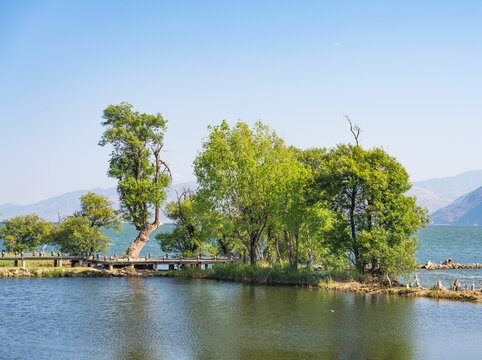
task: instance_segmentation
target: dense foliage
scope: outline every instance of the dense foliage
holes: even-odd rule
[[[53,233],[52,244],[56,245],[62,252],[90,254],[107,251],[110,239],[101,232],[100,228],[111,228],[118,231],[120,227],[120,220],[116,211],[112,208],[112,204],[106,197],[93,193],[88,193],[80,197],[80,202],[81,210],[76,212],[71,216],[59,223]]]
[[[199,189],[194,201],[203,214],[196,214],[196,231],[202,230],[211,236],[194,237],[196,249],[202,248],[201,240],[218,247],[218,252],[248,256],[254,265],[258,259],[274,262],[287,261],[295,270],[301,262],[309,266],[316,262],[326,269],[342,269],[352,265],[361,272],[398,277],[410,273],[416,266],[415,254],[419,241],[412,235],[427,223],[427,211],[415,205],[415,198],[405,195],[411,186],[407,172],[399,162],[380,148],[365,150],[359,145],[339,145],[332,149],[314,149],[302,150],[286,147],[283,141],[259,121],[251,130],[246,123],[239,122],[232,128],[224,121],[219,126],[209,127],[210,134],[194,163],[194,171],[198,181]]]
[[[99,252],[106,252],[108,249],[109,238],[101,232],[99,228],[90,226],[89,218],[73,216],[58,225],[54,235],[54,242],[58,247],[60,251],[69,253],[84,254],[91,254]]]
[[[48,222],[35,215],[26,215],[24,216],[18,216],[10,219],[4,220],[0,228],[0,237],[3,241],[3,245],[6,247],[7,251],[19,251],[17,252],[36,250],[39,246],[47,244],[51,241],[51,235],[54,228],[53,223]]]
[[[287,178],[301,170],[302,167],[280,138],[266,126],[258,122],[252,131],[245,123],[239,122],[231,129],[225,120],[221,125],[210,128],[211,134],[203,146],[203,150],[195,160],[194,169],[199,185],[198,195],[207,206],[207,211],[216,211],[223,214],[223,218],[231,223],[231,228],[235,233],[236,237],[249,253],[250,259],[252,264],[256,263],[257,257],[256,252],[260,246],[263,234],[267,226],[274,217],[278,207],[278,202],[287,195],[283,193]]]
[[[186,257],[191,257],[199,255],[202,247],[206,239],[201,223],[201,212],[195,209],[194,192],[189,189],[185,189],[182,193],[177,195],[177,200],[166,204],[165,212],[168,218],[174,222],[176,228],[171,232],[162,232],[156,235],[156,238],[159,242],[163,251],[179,254]]]
[[[339,145],[323,154],[319,167],[314,176],[312,197],[323,201],[334,214],[335,223],[330,232],[327,245],[338,251],[347,252],[349,260],[361,271],[369,268],[372,273],[399,276],[413,269],[416,264],[415,253],[418,247],[418,241],[412,234],[427,223],[427,211],[415,205],[415,199],[404,194],[411,188],[408,174],[402,165],[380,148],[366,150],[358,145]]]

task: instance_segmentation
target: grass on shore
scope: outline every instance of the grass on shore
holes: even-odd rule
[[[26,266],[27,267],[54,267],[54,260],[25,260]],[[15,261],[13,260],[1,260],[1,257],[0,259],[0,268],[11,268],[15,267]],[[70,261],[64,260],[63,263],[65,265],[70,265]]]
[[[297,270],[286,264],[278,264],[271,266],[264,264],[253,266],[248,263],[235,264],[227,263],[225,264],[217,264],[207,270],[202,270],[198,268],[185,268],[180,271],[169,270],[168,275],[172,277],[197,278],[207,278],[222,279],[234,281],[255,283],[262,284],[279,284],[309,286],[317,286],[321,283],[329,283],[333,281],[345,281],[368,282],[369,278],[353,269],[349,269],[344,271],[330,271],[320,272],[310,268],[301,267]]]

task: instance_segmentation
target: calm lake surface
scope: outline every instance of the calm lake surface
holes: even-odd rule
[[[482,305],[458,302],[383,296],[365,296],[277,286],[270,287],[203,280],[151,278],[147,279],[62,278],[56,279],[12,279],[0,279],[0,359],[285,359],[400,359],[479,358],[482,351]],[[450,257],[456,262],[467,264],[482,263],[482,227],[430,227],[418,234],[422,245],[418,253],[419,263],[429,260],[438,263]],[[418,271],[422,284],[428,286],[441,279],[447,287],[457,276],[463,282],[481,285],[482,274],[480,270]],[[134,227],[126,226],[120,234],[110,234],[113,238],[109,253],[121,255],[136,235]],[[153,237],[141,254],[162,255],[158,244]],[[170,231],[173,227],[166,225],[160,231]]]
[[[482,351],[482,306],[477,304],[383,296],[364,296],[288,287],[271,287],[221,282],[210,280],[185,280],[157,278],[137,279],[73,278],[41,279],[0,279],[0,359],[266,359],[402,359],[479,358]]]

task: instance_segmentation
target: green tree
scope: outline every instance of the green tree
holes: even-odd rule
[[[185,189],[181,194],[177,196],[177,200],[166,204],[165,212],[168,218],[174,221],[175,228],[172,232],[166,233],[160,233],[155,236],[159,242],[163,251],[179,254],[187,257],[198,256],[206,239],[203,233],[203,229],[201,225],[201,213],[195,209],[195,193],[189,189]]]
[[[35,215],[18,216],[4,220],[0,228],[0,239],[3,239],[3,243],[7,250],[8,251],[29,251],[37,249],[40,246],[49,243],[51,239],[51,235],[54,228],[54,224],[46,221]]]
[[[81,210],[74,213],[74,216],[79,217],[83,217],[88,219],[91,227],[101,228],[100,227],[112,228],[117,231],[120,230],[121,220],[118,212],[113,209],[111,201],[107,197],[90,192],[80,197],[80,202]]]
[[[58,225],[53,238],[53,242],[59,247],[60,251],[72,253],[91,254],[98,252],[105,252],[108,250],[109,238],[100,231],[99,227],[95,226],[91,226],[91,223],[87,217],[73,216],[68,218],[63,222]]]
[[[52,243],[58,246],[60,250],[64,252],[92,254],[96,252],[105,252],[108,250],[109,238],[101,232],[100,228],[111,228],[117,231],[120,230],[120,219],[118,214],[112,207],[112,203],[104,196],[90,192],[80,197],[80,211],[76,211],[74,214],[58,224],[53,236]]]
[[[323,248],[322,239],[323,230],[326,230],[331,224],[331,212],[321,202],[311,203],[309,195],[313,174],[311,166],[312,161],[307,162],[306,159],[311,157],[312,150],[304,151],[293,147],[289,147],[296,160],[292,162],[289,169],[284,176],[284,180],[280,185],[281,191],[278,192],[277,217],[272,227],[283,230],[282,238],[284,238],[286,255],[291,266],[297,269],[302,257],[310,265],[317,252]]]
[[[110,144],[114,147],[110,159],[108,175],[118,180],[117,190],[120,198],[121,209],[124,219],[134,224],[139,233],[136,238],[126,251],[127,257],[138,258],[140,251],[147,242],[151,233],[162,225],[160,221],[160,208],[166,198],[166,188],[170,182],[170,171],[165,162],[161,159],[166,123],[160,113],[154,115],[136,112],[132,110],[132,105],[124,102],[118,105],[111,105],[104,110],[103,117],[105,121],[101,124],[106,127],[99,145],[103,146]]]
[[[231,223],[229,227],[234,229],[238,238],[249,252],[251,263],[256,265],[257,257],[257,252],[264,231],[275,210],[277,193],[280,191],[284,176],[288,173],[294,157],[279,137],[266,126],[260,122],[256,123],[252,131],[246,123],[238,122],[232,129],[224,120],[219,126],[209,127],[210,133],[209,137],[203,144],[203,149],[194,162],[194,170],[199,186],[198,195],[205,203],[210,204],[208,211],[215,211],[221,214],[226,214]]]
[[[411,187],[408,174],[401,164],[382,149],[376,148],[365,150],[360,145],[339,145],[324,154],[324,158],[314,177],[314,188],[317,192],[318,200],[324,201],[337,216],[330,236],[332,249],[336,251],[347,251],[357,269],[364,272],[368,267],[373,274],[387,274],[393,276],[399,276],[411,272],[416,264],[415,253],[419,243],[413,233],[428,223],[427,211],[416,205],[414,198],[404,195]]]

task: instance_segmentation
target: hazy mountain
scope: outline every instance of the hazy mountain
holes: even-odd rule
[[[416,202],[418,206],[426,207],[429,211],[430,214],[445,206],[451,203],[453,199],[443,197],[436,193],[418,186],[414,185],[407,193],[407,195],[416,196]]]
[[[451,177],[432,179],[422,181],[414,182],[414,185],[428,190],[436,194],[442,198],[455,199],[482,186],[482,170],[474,170]]]
[[[32,204],[24,205],[4,204],[0,206],[1,219],[9,218],[17,215],[36,214],[48,221],[57,221],[59,216],[65,216],[70,215],[75,211],[80,209],[80,196],[89,192],[94,192],[101,195],[107,196],[113,203],[115,208],[119,208],[119,202],[116,187],[106,189],[98,188],[84,190],[80,190],[67,193]],[[176,191],[180,193],[185,188],[189,187],[194,190],[197,186],[195,182],[185,183],[172,185],[167,192],[167,201],[171,201],[176,199]],[[160,221],[167,222],[168,220],[163,214]]]
[[[446,225],[468,225],[466,226],[482,225],[482,186],[477,189],[460,197],[447,206],[437,211],[431,215],[431,221],[433,224]]]

